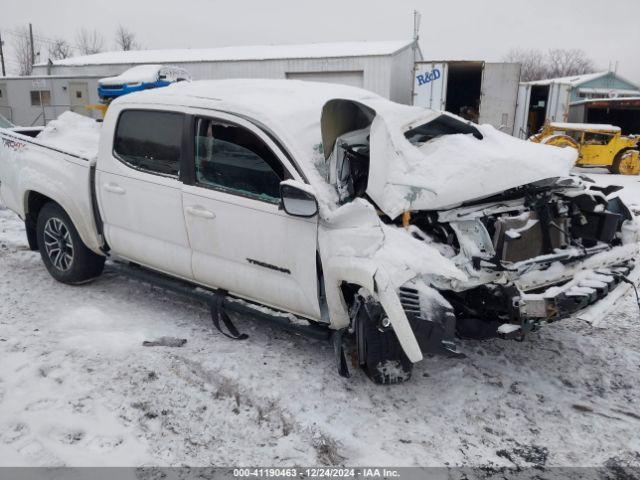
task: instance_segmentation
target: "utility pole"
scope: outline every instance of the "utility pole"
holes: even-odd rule
[[[32,25],[33,24],[29,23],[29,27],[30,47],[31,61],[31,65],[35,64],[35,54],[34,47],[33,32]]]
[[[3,47],[3,43],[2,38],[0,33],[0,63],[2,71],[2,76],[6,76],[5,63],[4,58]]]
[[[412,47],[414,55],[414,62],[418,60],[417,58],[418,45],[420,28],[421,14],[419,11],[415,10],[413,12],[413,43]]]

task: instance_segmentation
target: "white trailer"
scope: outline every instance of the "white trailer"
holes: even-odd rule
[[[541,83],[532,82],[519,84],[517,106],[513,136],[525,139],[534,134],[547,122],[568,122],[569,116],[571,85],[562,83]]]
[[[489,124],[509,134],[514,134],[514,121],[521,67],[518,63],[495,63],[480,61],[422,61],[415,63],[414,72],[413,104],[437,110],[445,110],[483,124]]]

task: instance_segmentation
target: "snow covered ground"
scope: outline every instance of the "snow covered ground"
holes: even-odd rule
[[[389,387],[374,386],[358,371],[351,380],[338,377],[330,347],[247,319],[237,319],[237,325],[251,337],[242,343],[227,339],[213,329],[207,310],[199,304],[108,272],[92,284],[74,288],[59,284],[48,275],[37,254],[28,250],[21,221],[0,205],[0,466],[109,465],[301,465],[324,464],[367,465],[474,465],[492,466],[640,464],[640,351],[640,313],[630,294],[619,301],[597,328],[575,318],[545,328],[522,343],[499,340],[461,343],[466,359],[429,358],[417,365],[410,383]],[[594,175],[598,182],[622,181],[627,187],[624,196],[632,203],[640,204],[639,178]],[[184,347],[142,347],[142,341],[171,336],[188,339]]]

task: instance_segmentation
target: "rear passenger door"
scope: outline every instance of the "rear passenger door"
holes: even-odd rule
[[[279,183],[286,178],[302,179],[280,150],[262,131],[243,119],[220,113],[215,117],[195,116],[191,134],[194,160],[192,164],[191,181],[185,181],[183,200],[184,211],[192,253],[192,267],[195,280],[209,286],[224,289],[236,295],[281,309],[319,319],[318,285],[316,271],[317,218],[298,218],[287,215],[279,206]]]
[[[185,115],[181,113],[157,110],[130,109],[122,111],[117,119],[112,152],[102,152],[96,175],[96,188],[104,225],[104,233],[111,250],[117,255],[157,270],[188,279],[192,279],[191,254],[182,207],[182,184],[180,179]]]

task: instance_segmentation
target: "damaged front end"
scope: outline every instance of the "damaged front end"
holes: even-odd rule
[[[484,201],[441,212],[415,212],[405,224],[413,229],[413,235],[428,243],[440,245],[440,250],[468,275],[465,281],[441,279],[432,282],[453,308],[456,318],[456,332],[460,337],[487,338],[497,336],[508,338],[520,338],[528,332],[537,330],[541,325],[564,318],[606,296],[632,270],[637,252],[636,226],[631,213],[615,193],[617,187],[601,188],[574,177],[553,179],[516,188]]]
[[[616,193],[621,187],[598,187],[589,179],[569,174],[576,152],[523,142],[484,126],[477,126],[447,114],[417,112],[408,107],[385,111],[386,107],[338,100],[327,103],[323,112],[323,142],[327,164],[327,182],[336,188],[338,208],[325,217],[327,251],[339,266],[334,270],[335,284],[345,277],[372,276],[369,288],[387,312],[391,324],[407,356],[415,362],[425,353],[457,354],[456,338],[522,338],[526,334],[588,306],[605,296],[629,274],[638,251],[638,223]],[[328,305],[335,319],[339,309]],[[405,123],[404,118],[414,115],[416,119]],[[351,215],[352,222],[337,220]]]

